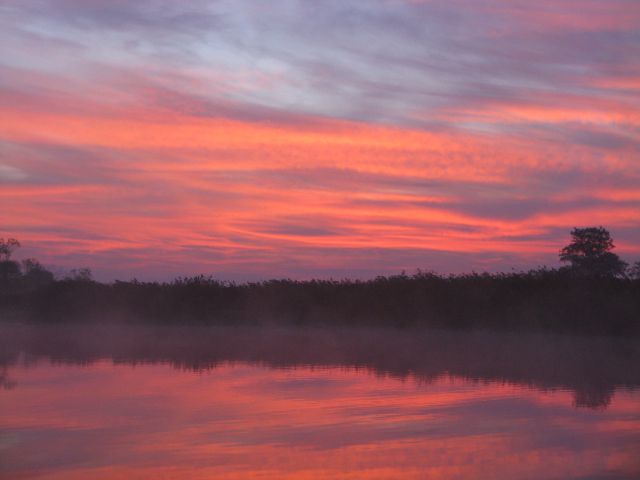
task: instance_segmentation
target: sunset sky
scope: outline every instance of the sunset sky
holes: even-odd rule
[[[97,279],[169,279],[179,275],[211,274],[220,279],[243,280],[277,277],[365,278],[419,268],[439,272],[496,271],[558,265],[557,256],[574,226],[604,226],[610,230],[623,260],[640,261],[640,2],[636,0],[219,0],[186,2],[153,0],[0,0],[0,237],[15,237],[23,243],[17,258],[36,257],[55,271],[89,266]]]

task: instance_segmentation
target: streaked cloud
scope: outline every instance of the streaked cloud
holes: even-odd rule
[[[25,253],[62,266],[90,265],[101,278],[169,278],[174,275],[209,272],[236,279],[278,276],[367,276],[420,267],[444,272],[477,269],[503,270],[553,263],[572,226],[602,224],[611,229],[622,256],[630,260],[640,255],[640,67],[640,9],[636,1],[446,1],[304,2],[197,1],[186,4],[156,0],[139,2],[28,0],[2,2],[0,9],[0,196],[9,207],[0,213],[0,233],[22,239]]]

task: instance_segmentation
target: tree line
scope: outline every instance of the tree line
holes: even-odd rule
[[[20,243],[12,239],[0,241],[0,314],[6,318],[28,318],[35,321],[121,321],[163,323],[248,324],[257,323],[375,325],[404,327],[483,328],[514,330],[528,329],[601,334],[640,335],[640,261],[630,267],[612,252],[614,244],[608,231],[602,227],[573,228],[570,243],[559,251],[559,258],[566,266],[554,269],[544,267],[524,272],[451,275],[445,276],[419,270],[413,275],[402,274],[366,280],[324,280],[296,281],[287,279],[237,284],[203,276],[180,278],[168,283],[128,281],[118,281],[106,284],[93,281],[88,270],[79,270],[57,279],[35,260],[14,261],[11,256]]]

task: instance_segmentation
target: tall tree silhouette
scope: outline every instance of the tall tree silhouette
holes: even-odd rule
[[[20,276],[20,267],[18,263],[11,260],[12,253],[16,248],[20,247],[20,243],[15,238],[8,238],[6,241],[4,238],[0,238],[0,285],[4,290],[9,284],[9,282]]]
[[[612,277],[624,274],[627,264],[611,251],[615,247],[609,231],[601,227],[574,228],[571,232],[572,240],[570,244],[562,248],[559,255],[562,262],[568,262],[573,272],[585,276],[607,276]]]
[[[20,243],[16,239],[12,238],[8,238],[6,241],[2,238],[0,238],[0,261],[10,261],[13,252],[16,248],[20,247]]]

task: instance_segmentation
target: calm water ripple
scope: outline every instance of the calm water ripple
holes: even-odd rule
[[[260,360],[219,360],[201,368],[187,368],[181,343],[171,352],[158,346],[157,358],[147,349],[134,355],[114,346],[89,359],[66,340],[67,357],[42,352],[31,332],[28,340],[15,340],[12,355],[6,354],[0,376],[4,387],[0,392],[0,478],[78,479],[341,478],[545,479],[640,478],[640,396],[633,379],[612,377],[614,386],[605,405],[576,403],[576,385],[585,383],[582,373],[574,386],[564,373],[545,383],[534,372],[529,379],[511,380],[505,375],[468,376],[441,369],[440,374],[426,375],[420,360],[407,370],[391,366],[398,358],[390,360],[387,369],[364,362],[338,365],[286,362],[279,366],[265,349]],[[451,370],[462,369],[450,352]],[[603,384],[603,372],[598,373],[598,384]]]

